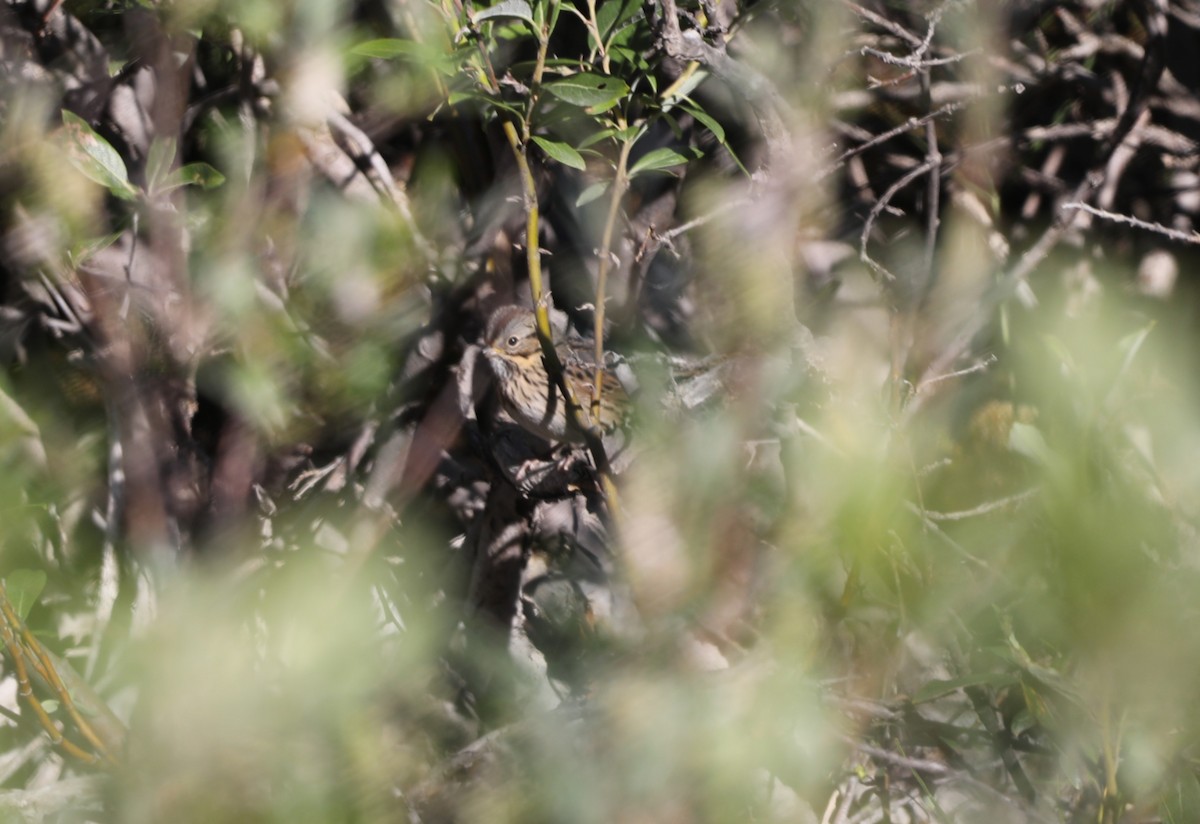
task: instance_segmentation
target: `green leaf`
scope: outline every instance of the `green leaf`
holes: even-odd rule
[[[610,185],[610,181],[602,181],[590,185],[580,194],[575,203],[576,207],[581,207],[595,200],[603,195],[608,189]]]
[[[1010,727],[1010,732],[1014,737],[1018,737],[1034,728],[1038,723],[1036,716],[1027,709],[1021,709],[1014,717]]]
[[[1164,820],[1173,824],[1181,824],[1194,819],[1197,810],[1200,810],[1200,781],[1189,769],[1180,769],[1175,780],[1162,795],[1161,809]]]
[[[686,103],[680,106],[713,134],[721,145],[726,145],[726,138],[724,129],[716,120],[697,106]]]
[[[461,47],[448,54],[430,45],[409,40],[393,38],[385,38],[362,42],[352,47],[348,52],[351,56],[372,59],[384,59],[403,58],[425,67],[430,68],[447,77],[454,77],[460,74],[462,69],[461,64],[464,58],[473,53],[473,46]]]
[[[931,680],[921,687],[912,697],[912,703],[917,704],[929,701],[956,691],[964,687],[985,685],[1004,686],[1011,684],[1015,680],[1010,673],[974,673],[952,679],[944,680]]]
[[[563,69],[565,74],[578,68],[579,63],[578,59],[547,58],[542,65],[547,72],[553,74],[558,72],[550,72],[551,69]],[[531,75],[536,68],[537,60],[521,60],[509,64],[510,71],[516,77]]]
[[[152,142],[149,149],[146,162],[146,178],[148,190],[154,191],[158,185],[164,181],[169,173],[174,162],[176,154],[177,142],[172,138],[155,138]]]
[[[1072,354],[1069,347],[1060,339],[1052,335],[1044,335],[1043,339],[1051,354],[1058,359],[1062,366],[1070,373],[1078,373],[1078,367]]]
[[[745,175],[749,176],[750,174],[727,141],[724,129],[719,122],[693,102],[689,101],[681,104],[682,108],[690,114],[700,123],[708,129],[725,149],[734,162]]]
[[[370,58],[389,59],[403,55],[416,55],[422,50],[421,46],[413,41],[396,38],[384,38],[365,41],[354,46],[349,50],[351,54]]]
[[[545,84],[545,90],[561,100],[574,105],[587,108],[593,113],[599,113],[612,107],[619,100],[629,93],[629,86],[620,78],[588,73],[579,73]]]
[[[596,17],[597,27],[602,37],[606,36],[608,32],[614,24],[622,8],[625,4],[621,2],[616,2],[612,0],[598,4],[596,11]]]
[[[585,149],[616,134],[616,130],[612,128],[607,128],[596,132],[584,139],[578,146],[579,149]]]
[[[676,89],[670,97],[666,98],[667,101],[677,101],[690,95],[708,76],[707,72],[701,71],[696,71],[691,75]]]
[[[1020,684],[1023,698],[1029,712],[1035,720],[1040,723],[1050,720],[1052,713],[1051,705],[1036,687],[1036,681],[1032,682],[1028,679],[1022,678]]]
[[[583,171],[586,167],[585,159],[573,148],[564,142],[554,141],[544,138],[535,136],[531,139],[551,158],[567,166]]]
[[[687,163],[689,159],[670,148],[666,147],[653,150],[642,156],[629,170],[629,177],[632,178],[641,173],[664,170],[676,166]]]
[[[1053,460],[1053,454],[1040,431],[1034,425],[1016,422],[1012,426],[1009,436],[1008,448],[1044,466],[1050,465]]]
[[[12,571],[4,580],[4,585],[7,596],[18,616],[22,621],[26,619],[33,605],[42,593],[47,581],[46,573],[41,570],[20,569]]]
[[[476,24],[492,18],[516,18],[528,22],[531,26],[535,25],[532,8],[526,0],[502,0],[502,2],[474,14],[473,18]]]
[[[609,0],[600,4],[596,12],[596,19],[598,28],[602,37],[607,38],[614,27],[629,22],[641,9],[641,2],[637,0]]]
[[[629,142],[636,141],[641,135],[645,133],[645,125],[629,125],[624,129],[615,132],[615,136],[618,142]]]
[[[1120,339],[1117,344],[1117,351],[1123,354],[1122,364],[1118,373],[1117,382],[1127,373],[1138,353],[1156,324],[1154,320],[1139,330]]]
[[[170,175],[164,185],[166,189],[171,189],[186,185],[197,185],[204,189],[216,188],[225,182],[225,177],[217,169],[206,163],[198,162],[185,165],[174,172]]]
[[[485,110],[496,109],[509,112],[519,117],[523,116],[522,112],[514,106],[492,97],[475,91],[456,91],[449,94],[447,102],[449,106],[455,106],[467,101],[475,101],[484,104]]]
[[[118,230],[102,237],[86,240],[71,250],[71,260],[77,264],[87,260],[99,252],[115,243],[124,233],[125,229]]]
[[[72,165],[87,177],[105,187],[117,197],[129,200],[135,199],[138,193],[129,181],[126,165],[119,154],[110,143],[94,131],[83,119],[65,109],[62,114],[67,140],[68,158]]]
[[[635,50],[631,48],[618,45],[610,46],[609,53],[610,59],[617,61],[619,63],[624,63],[637,69],[645,69],[648,64],[640,58],[640,54]]]

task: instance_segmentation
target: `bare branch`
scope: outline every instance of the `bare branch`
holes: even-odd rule
[[[1129,215],[1120,214],[1095,207],[1083,202],[1076,201],[1063,204],[1061,208],[1065,210],[1079,210],[1102,219],[1152,232],[1170,239],[1194,245],[1200,245],[1200,233],[1195,230],[1188,232],[1172,229],[1155,222],[1145,221]]]

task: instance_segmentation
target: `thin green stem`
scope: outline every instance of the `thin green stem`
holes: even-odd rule
[[[596,48],[601,58],[602,69],[605,74],[611,74],[611,70],[609,58],[607,50],[600,35],[596,13],[596,5],[595,0],[587,0],[588,14],[587,18],[585,22],[596,43]]]
[[[604,364],[604,330],[607,290],[607,280],[612,258],[612,242],[623,196],[628,185],[627,166],[633,139],[627,139],[622,142],[617,162],[607,217],[602,234],[595,291],[594,360],[593,390],[591,405],[591,419],[598,422],[602,396]],[[623,117],[618,123],[622,130],[627,127]]]
[[[539,44],[538,55],[530,85],[530,96],[524,117],[514,115],[503,121],[503,130],[514,156],[522,191],[522,201],[526,214],[526,255],[537,328],[547,372],[564,399],[567,414],[573,425],[582,432],[597,469],[602,489],[614,519],[619,517],[619,503],[606,452],[599,434],[595,429],[583,425],[580,405],[564,379],[563,370],[554,345],[549,317],[549,295],[544,286],[541,265],[539,235],[539,207],[536,185],[528,159],[528,145],[532,132],[532,121],[538,92],[544,72],[550,37],[560,10],[559,0],[550,0],[549,16],[537,34]],[[485,83],[492,94],[499,96],[500,86],[487,49],[479,37],[478,42]]]
[[[537,56],[531,80],[529,96],[527,101],[525,118],[522,123],[522,142],[526,144],[530,141],[534,110],[540,94],[540,90],[544,73],[551,33],[556,24],[560,8],[559,0],[551,0],[548,15],[541,28],[536,34],[539,45]]]

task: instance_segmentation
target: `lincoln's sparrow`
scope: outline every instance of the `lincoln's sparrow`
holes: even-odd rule
[[[502,405],[512,418],[527,429],[550,440],[583,442],[583,433],[572,421],[561,393],[550,381],[544,362],[533,311],[519,306],[503,306],[493,313],[487,327],[483,352],[496,378]],[[592,420],[592,401],[594,393],[594,358],[591,342],[557,342],[556,351],[563,367],[564,381],[579,407],[578,419],[586,427],[598,426],[601,431],[609,431],[622,424],[630,404],[629,397],[616,376],[606,368],[602,373],[602,391],[597,422]]]

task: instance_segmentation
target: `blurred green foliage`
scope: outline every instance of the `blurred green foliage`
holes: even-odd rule
[[[1068,187],[1028,187],[1043,148],[1021,129],[1061,124],[1059,75],[1004,68],[1036,46],[1047,59],[1091,30],[1154,52],[1139,10],[1084,15],[1093,4],[1012,4],[1006,43],[987,4],[681,3],[676,43],[663,19],[674,3],[503,1],[489,7],[451,2],[64,3],[62,10],[13,0],[0,17],[5,62],[27,69],[0,82],[0,357],[0,574],[11,606],[0,695],[0,818],[39,821],[1190,821],[1200,814],[1196,506],[1200,491],[1195,285],[1183,279],[1165,302],[1137,289],[1138,241],[1110,241],[1095,222],[1012,290],[1002,280],[1055,216],[1031,201]],[[517,494],[489,429],[459,392],[490,301],[529,300],[529,242],[546,253],[553,300],[583,331],[607,299],[615,344],[635,355],[686,354],[720,377],[720,391],[695,408],[669,405],[690,373],[644,366],[630,460],[619,470],[621,517],[610,517],[588,478],[561,489],[574,532],[537,533],[547,496]],[[941,226],[929,219],[930,194],[903,193],[896,182],[929,158],[928,132],[915,120],[877,153],[866,143],[940,106],[917,77],[974,86],[933,130]],[[50,737],[106,727],[101,702],[122,720],[114,767],[67,758]],[[484,560],[509,529],[519,537],[506,620],[492,620]],[[30,676],[55,732],[38,725],[14,661],[41,644],[68,683]],[[958,373],[921,381],[922,371],[978,320]],[[927,29],[937,64],[890,63],[870,50],[912,58]],[[1065,166],[1083,175],[1095,146],[1073,142]],[[1115,77],[1141,70],[1114,51],[1097,57]],[[142,142],[114,100],[125,100],[151,125]],[[1116,203],[1154,215],[1167,197],[1121,200]],[[544,215],[542,235],[526,235],[532,205]],[[671,51],[698,41],[724,58]],[[813,261],[821,243],[840,252],[832,265]],[[66,712],[64,695],[82,706],[83,726]],[[870,212],[893,185],[897,205]]]

